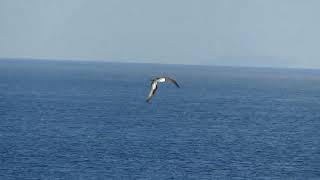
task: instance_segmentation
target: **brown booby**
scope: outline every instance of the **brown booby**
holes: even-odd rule
[[[151,82],[151,88],[148,96],[146,101],[147,101],[149,104],[152,98],[155,94],[156,91],[158,87],[157,88],[158,83],[166,82],[170,82],[174,84],[179,88],[180,88],[180,87],[177,82],[173,79],[168,77],[157,77],[159,78],[152,79]]]

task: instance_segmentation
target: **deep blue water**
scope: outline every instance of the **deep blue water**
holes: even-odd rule
[[[1,60],[0,65],[0,179],[115,179],[320,179],[320,71],[314,70],[252,68],[213,67],[173,65],[127,64],[88,62],[70,62]],[[180,89],[170,84],[162,84],[150,105],[145,102],[149,86],[149,79],[159,75],[168,75],[174,77],[181,85]]]

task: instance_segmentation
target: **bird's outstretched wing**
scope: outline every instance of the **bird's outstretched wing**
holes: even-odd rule
[[[176,81],[175,80],[168,77],[165,77],[165,79],[171,82],[177,86],[179,89],[180,87]]]
[[[153,82],[151,85],[150,91],[146,101],[147,101],[149,104],[152,98],[156,92],[157,88],[157,86],[156,82]]]

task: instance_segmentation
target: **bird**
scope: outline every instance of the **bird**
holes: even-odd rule
[[[176,81],[176,80],[173,79],[169,77],[159,77],[155,78],[149,81],[151,81],[151,86],[149,94],[147,98],[146,102],[150,103],[150,102],[152,98],[155,94],[158,87],[158,83],[169,82],[170,82],[176,85],[176,87],[180,88],[180,87]]]

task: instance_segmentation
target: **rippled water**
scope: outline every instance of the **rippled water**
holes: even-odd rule
[[[215,67],[172,65],[128,64],[81,62],[28,61],[2,60],[0,64],[0,179],[221,179],[320,179],[320,71],[312,70]],[[180,90],[171,84],[162,84],[151,105],[145,102],[151,78],[160,74],[169,75],[177,79],[181,86]]]

